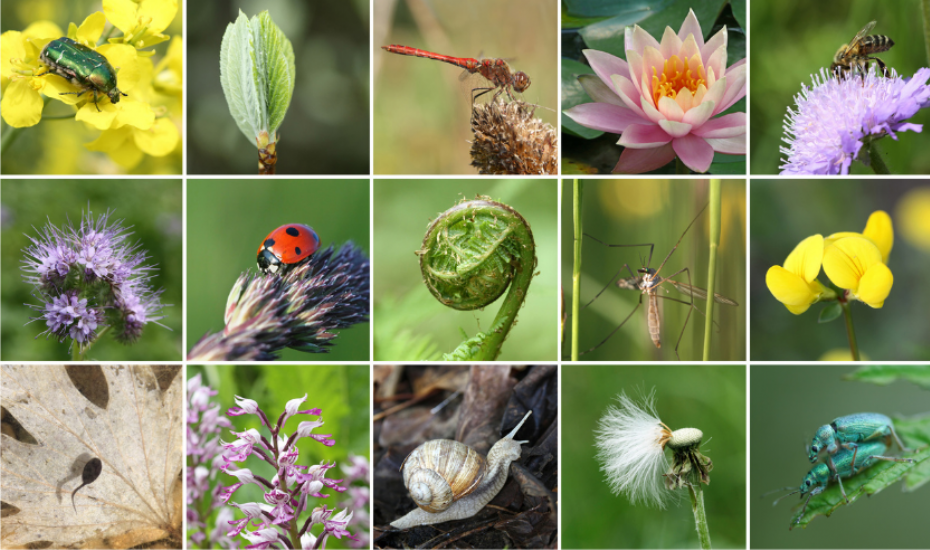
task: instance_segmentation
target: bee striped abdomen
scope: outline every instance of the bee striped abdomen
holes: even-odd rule
[[[890,37],[882,35],[873,35],[864,37],[860,44],[863,53],[865,54],[883,52],[889,50],[894,44],[893,40]]]

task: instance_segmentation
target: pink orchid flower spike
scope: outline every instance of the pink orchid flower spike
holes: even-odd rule
[[[622,135],[618,143],[625,147],[613,172],[620,173],[642,173],[660,168],[677,157],[691,170],[701,173],[708,171],[715,152],[736,155],[746,155],[746,113],[739,112],[718,116],[746,95],[747,69],[745,57],[727,67],[727,34],[725,26],[705,43],[699,22],[691,10],[677,34],[667,26],[660,43],[639,26],[627,27],[625,33],[626,60],[595,50],[584,50],[585,55],[598,78],[581,78],[581,84],[596,103],[581,104],[564,112],[584,127]]]

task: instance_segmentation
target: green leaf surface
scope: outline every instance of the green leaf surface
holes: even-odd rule
[[[822,309],[818,317],[818,323],[827,323],[832,321],[839,317],[842,313],[842,306],[837,302],[833,302]]]
[[[561,106],[563,111],[578,105],[592,102],[578,80],[578,76],[584,74],[594,74],[593,68],[585,64],[571,59],[562,58],[561,85],[562,95]],[[604,132],[582,126],[563,114],[561,120],[563,130],[582,138],[593,139],[603,134]]]
[[[636,23],[659,41],[668,25],[677,33],[690,9],[694,10],[706,39],[716,19],[726,4],[726,0],[674,0],[662,9]],[[621,15],[592,25],[581,30],[580,33],[589,47],[610,53],[625,59],[624,34],[624,28],[630,24]]]
[[[844,379],[849,380],[868,382],[878,385],[887,385],[899,379],[911,382],[924,389],[930,389],[930,365],[872,365],[861,367],[855,371],[844,376]]]
[[[712,174],[741,175],[746,175],[746,166],[745,155],[730,155],[715,152],[713,160],[708,172]]]
[[[564,4],[570,14],[583,17],[615,17],[620,16],[635,17],[638,13],[640,20],[664,8],[671,0],[628,0],[620,3],[615,0],[565,0]]]
[[[731,9],[733,13],[734,17],[743,29],[747,29],[747,4],[746,0],[730,0]]]
[[[870,496],[878,493],[918,469],[923,467],[930,462],[930,447],[915,454],[909,454],[905,456],[915,459],[915,463],[897,463],[885,461],[881,461],[867,470],[842,481],[850,506],[862,496]],[[830,516],[838,509],[846,504],[841,494],[839,484],[833,484],[822,493],[811,498],[806,508],[802,506],[796,514],[792,517],[789,530],[799,525],[805,528],[816,517],[821,515]]]
[[[234,23],[229,24],[222,40],[220,56],[221,82],[230,112],[243,134],[253,143],[262,133],[267,133],[269,142],[276,142],[276,131],[280,126],[291,100],[295,82],[295,63],[292,45],[271,19],[270,15],[265,11],[249,20],[241,10],[238,17]]]

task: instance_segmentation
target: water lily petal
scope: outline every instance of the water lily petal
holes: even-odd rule
[[[842,238],[825,248],[823,258],[823,268],[825,273],[837,287],[856,291],[860,280],[869,268],[876,264],[881,263],[881,253],[873,242],[863,237],[854,236]]]
[[[696,127],[692,132],[696,135],[706,138],[726,138],[746,135],[746,126],[747,120],[746,113],[738,112],[721,116],[708,121],[699,127]]]
[[[885,300],[888,296],[893,285],[893,275],[890,269],[883,263],[876,263],[867,270],[859,282],[859,286],[856,295],[857,299],[876,309],[881,308]]]
[[[681,121],[697,128],[706,123],[712,115],[714,111],[714,101],[704,101],[704,102],[694,107],[687,111]],[[684,95],[688,95],[686,94],[679,94],[679,96]]]
[[[696,172],[703,173],[708,170],[713,159],[714,152],[712,147],[702,138],[690,134],[685,136],[674,139],[672,143],[673,148],[679,158],[685,165]]]
[[[666,59],[674,55],[678,55],[682,46],[682,41],[670,27],[666,27],[659,48],[661,53]]]
[[[733,155],[746,155],[746,136],[745,135],[727,138],[705,138],[709,145],[713,148],[715,152]]]
[[[641,97],[635,85],[626,77],[619,75],[612,75],[613,86],[619,91],[619,98],[623,104],[635,112],[644,119],[648,118],[640,105],[641,101]]]
[[[793,273],[801,277],[808,283],[814,281],[819,273],[824,253],[824,240],[821,234],[816,234],[801,241],[788,256],[784,264],[784,268]]]
[[[618,144],[627,147],[637,149],[653,148],[661,146],[671,142],[672,137],[661,128],[655,125],[631,124],[627,128],[622,134]]]
[[[625,148],[621,154],[618,162],[612,172],[619,173],[637,174],[652,171],[660,168],[672,161],[675,157],[675,153],[670,143],[660,147],[645,149],[641,149]]]
[[[694,105],[694,97],[692,93],[687,88],[683,88],[679,90],[674,99],[679,106],[683,112],[687,113]]]
[[[683,42],[679,52],[675,53],[682,59],[688,58],[690,62],[700,62],[704,61],[700,57],[700,48],[695,38],[690,34]]]
[[[713,69],[714,73],[718,79],[723,77],[727,73],[726,68],[727,53],[726,46],[722,45],[717,50],[713,51],[708,59],[705,59],[705,67],[709,69]]]
[[[631,82],[633,83],[637,90],[639,96],[643,96],[642,89],[643,91],[642,82],[644,77],[643,72],[643,59],[641,55],[632,50],[626,50],[627,60],[630,70],[629,74]]]
[[[892,221],[890,217],[886,212],[880,210],[872,213],[869,218],[862,235],[875,243],[882,255],[882,262],[887,264],[888,258],[892,249],[894,240],[894,235]]]
[[[667,96],[664,96],[659,99],[658,109],[665,119],[680,122],[684,116],[684,112],[675,100]]]
[[[692,125],[686,123],[667,120],[661,120],[659,125],[666,133],[674,138],[679,138],[688,135],[691,131]]]
[[[590,98],[596,103],[606,103],[622,107],[626,107],[624,103],[616,93],[613,87],[606,84],[596,75],[584,74],[578,76],[579,82]]]
[[[741,65],[726,72],[727,88],[722,101],[719,105],[717,112],[723,112],[746,95],[746,91],[747,69],[746,65]]]
[[[622,133],[631,124],[642,122],[641,118],[632,111],[624,107],[603,103],[587,103],[569,109],[563,112],[576,122],[588,128],[613,133]]]
[[[628,63],[624,60],[608,53],[591,49],[586,49],[582,51],[596,75],[608,86],[612,88],[613,84],[611,78],[612,75],[618,75],[629,76],[630,70]]]
[[[697,18],[692,8],[689,12],[679,30],[678,35],[683,41],[690,35],[694,36],[700,49],[704,44],[703,33]]]
[[[721,29],[708,40],[701,49],[701,55],[704,60],[709,59],[712,53],[722,46],[726,49],[728,40],[727,27],[725,26]]]
[[[625,35],[625,50],[632,50],[645,57],[645,50],[650,47],[658,51],[660,47],[659,42],[647,32],[635,24],[631,32],[628,26]]]
[[[651,98],[641,97],[640,101],[640,105],[647,119],[655,123],[658,123],[663,120],[666,120],[665,116],[651,103]]]

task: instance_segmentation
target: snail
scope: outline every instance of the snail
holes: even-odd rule
[[[402,529],[471,517],[478,513],[504,487],[511,462],[520,458],[522,445],[529,441],[517,441],[513,438],[533,411],[529,411],[511,432],[492,446],[486,458],[467,445],[453,440],[434,440],[423,443],[408,455],[401,466],[405,485],[418,507],[404,516],[392,522],[392,526]]]

